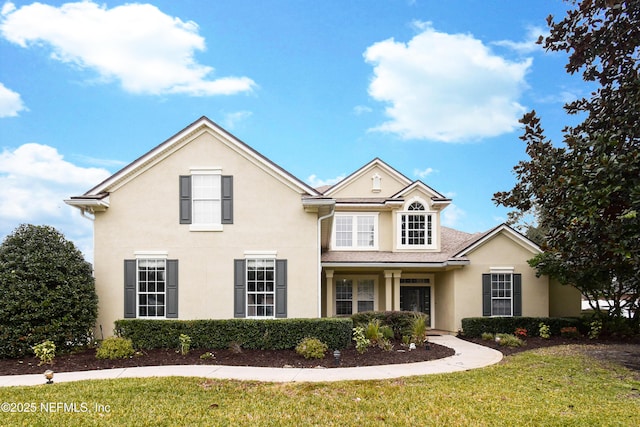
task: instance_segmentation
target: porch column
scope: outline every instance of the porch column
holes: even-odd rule
[[[395,311],[399,311],[400,309],[400,284],[401,270],[398,270],[393,272],[393,289],[394,297],[393,306]]]
[[[331,317],[335,315],[335,310],[334,303],[335,305],[334,288],[334,283],[333,279],[334,275],[334,270],[325,270],[326,280],[326,317]]]
[[[393,284],[392,280],[393,278],[393,271],[389,270],[384,270],[385,284],[385,311],[389,311],[393,310],[393,302],[392,298],[393,294],[392,290]]]

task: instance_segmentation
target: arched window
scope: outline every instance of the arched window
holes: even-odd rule
[[[424,204],[418,201],[413,201],[408,207],[406,213],[400,213],[400,237],[399,245],[402,247],[424,247],[433,245],[432,215],[425,212],[426,210]]]

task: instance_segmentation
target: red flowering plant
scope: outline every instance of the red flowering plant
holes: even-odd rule
[[[527,329],[523,328],[516,328],[514,335],[519,338],[526,338],[527,336]]]

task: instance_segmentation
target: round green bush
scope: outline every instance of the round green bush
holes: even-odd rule
[[[133,356],[135,353],[131,340],[119,337],[110,337],[103,340],[96,352],[96,358],[101,359],[124,359]]]
[[[37,226],[25,224],[20,226],[11,234],[7,236],[0,246],[0,358],[20,357],[33,353],[32,347],[46,340],[51,341],[61,350],[88,343],[92,338],[92,331],[97,315],[97,300],[91,264],[85,261],[81,252],[56,229],[49,226]]]
[[[302,356],[306,359],[319,359],[323,358],[329,347],[321,341],[316,338],[304,338],[295,348],[296,353]]]

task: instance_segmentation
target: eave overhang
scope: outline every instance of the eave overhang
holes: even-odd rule
[[[102,212],[106,211],[110,207],[109,195],[99,195],[95,196],[86,196],[72,197],[63,201],[68,205],[79,209],[83,212],[87,212],[91,213]]]
[[[449,267],[461,267],[470,265],[470,260],[448,260],[441,262],[352,262],[336,261],[322,262],[322,268],[385,268],[389,269],[396,268],[420,268],[441,269],[445,269]]]

